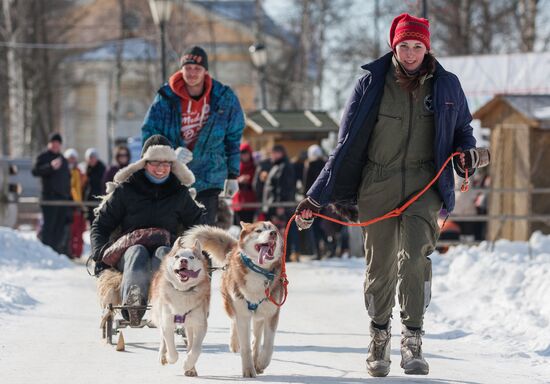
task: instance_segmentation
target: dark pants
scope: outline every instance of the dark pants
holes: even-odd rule
[[[66,250],[66,244],[63,243],[66,223],[67,225],[70,221],[69,215],[70,213],[70,208],[62,206],[50,206],[43,205],[41,206],[43,217],[43,223],[41,233],[41,239],[42,243],[49,246],[57,252],[63,254]]]
[[[217,215],[218,207],[218,195],[207,194],[203,194],[199,193],[195,199],[204,206],[206,210],[206,224],[213,226],[216,224]]]
[[[163,257],[170,251],[170,248],[162,246],[156,249],[153,255],[142,245],[133,245],[127,249],[122,257],[117,264],[117,269],[123,273],[122,282],[122,302],[125,304],[131,286],[136,285],[139,287],[143,306],[147,303],[150,283],[153,275],[159,268]]]

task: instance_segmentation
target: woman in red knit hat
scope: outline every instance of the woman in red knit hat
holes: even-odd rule
[[[376,218],[400,206],[429,182],[452,152],[460,151],[461,155],[454,165],[455,171],[463,178],[467,169],[470,175],[479,166],[488,165],[488,150],[477,149],[470,123],[472,119],[458,77],[444,70],[432,55],[428,20],[402,13],[393,20],[389,34],[390,53],[362,67],[367,72],[358,81],[345,109],[340,127],[338,144],[321,173],[296,209],[296,223],[301,229],[310,228],[313,216],[322,206],[332,202],[357,204],[360,222]],[[368,373],[373,376],[386,376],[390,369],[391,321],[396,289],[399,301],[402,328],[401,349],[401,366],[407,374],[428,374],[429,366],[422,354],[423,318],[431,297],[431,262],[428,256],[434,251],[439,234],[438,217],[441,207],[451,212],[454,206],[454,180],[452,167],[447,167],[439,179],[436,187],[430,189],[399,217],[383,220],[365,228],[366,277],[364,287],[365,306],[371,319],[370,329],[371,339],[366,363]]]

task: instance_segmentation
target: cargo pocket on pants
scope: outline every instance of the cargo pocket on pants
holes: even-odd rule
[[[424,274],[424,312],[425,314],[426,310],[430,303],[431,299],[431,291],[432,269],[432,265],[430,257],[426,257],[425,269]]]

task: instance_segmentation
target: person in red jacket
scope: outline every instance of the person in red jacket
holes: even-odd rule
[[[238,225],[240,221],[243,221],[249,223],[253,222],[257,208],[251,207],[244,207],[240,204],[247,203],[253,203],[257,201],[255,192],[252,185],[255,176],[256,166],[252,154],[252,147],[246,142],[242,142],[240,146],[240,171],[237,180],[240,188],[233,198],[234,222]]]

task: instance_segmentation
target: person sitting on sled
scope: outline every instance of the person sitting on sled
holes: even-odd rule
[[[147,305],[149,287],[152,275],[159,267],[162,259],[178,236],[193,225],[206,223],[205,210],[197,204],[191,196],[188,188],[195,180],[191,171],[177,160],[176,154],[169,141],[161,135],[153,135],[144,142],[140,160],[120,170],[114,177],[114,183],[107,184],[107,194],[96,211],[96,216],[91,228],[90,237],[96,277],[105,269],[111,267],[123,272],[121,293],[123,306],[136,307]],[[139,323],[145,311],[131,309],[122,311],[122,316],[133,324]]]
[[[487,150],[477,148],[470,123],[472,118],[458,78],[440,65],[430,51],[430,33],[428,20],[401,13],[391,24],[389,39],[391,52],[362,67],[366,72],[358,81],[345,109],[340,127],[338,143],[321,173],[296,209],[296,223],[303,230],[311,225],[313,216],[322,206],[332,202],[352,202],[358,204],[359,220],[364,221],[378,217],[400,206],[429,183],[449,156],[456,151],[462,152],[454,161],[454,170],[464,178],[466,169],[470,176],[476,167],[489,164],[489,154]],[[401,309],[402,336],[401,341],[401,366],[407,374],[428,374],[429,366],[422,353],[423,319],[431,297],[431,262],[429,256],[435,248],[439,233],[438,214],[442,207],[452,212],[455,200],[452,166],[444,170],[436,185],[405,210],[401,216],[380,221],[365,228],[366,278],[364,286],[365,306],[371,319],[370,328],[371,340],[367,357],[367,371],[372,376],[386,376],[390,369],[391,320],[396,288]]]

